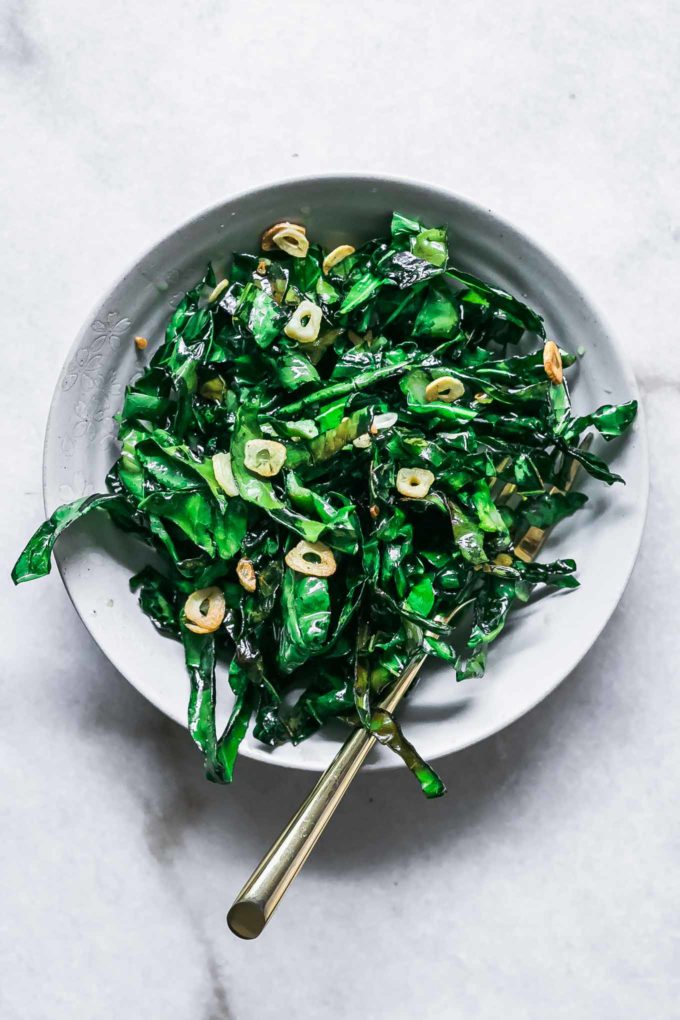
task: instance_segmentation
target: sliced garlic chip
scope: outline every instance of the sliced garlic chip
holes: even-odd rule
[[[244,460],[246,468],[263,477],[272,477],[280,471],[286,459],[287,451],[284,445],[274,440],[257,439],[246,441]]]
[[[227,289],[229,285],[228,279],[223,279],[217,284],[207,297],[207,303],[210,304],[216,302]]]
[[[440,400],[446,402],[453,402],[461,398],[466,390],[463,383],[458,379],[448,375],[435,379],[426,386],[425,393],[426,401]]]
[[[435,479],[434,474],[427,469],[415,468],[402,468],[397,472],[396,487],[400,494],[406,497],[415,499],[424,498],[428,493]]]
[[[279,249],[292,256],[298,258],[303,258],[307,255],[309,248],[309,242],[305,234],[304,229],[291,225],[280,230],[274,234],[272,239],[274,243]]]
[[[231,465],[231,453],[218,453],[213,455],[212,460],[213,469],[216,481],[225,493],[230,497],[239,496],[239,491],[233,473]]]
[[[558,385],[562,383],[563,379],[563,366],[560,351],[557,345],[554,341],[550,340],[545,343],[543,351],[543,360],[544,370],[551,382]]]
[[[392,427],[398,421],[398,415],[394,412],[387,412],[374,416],[371,423],[369,432],[373,435]]]
[[[185,622],[186,629],[187,629],[196,634],[203,635],[211,633],[212,631],[200,626],[187,622]]]
[[[360,449],[364,449],[368,448],[371,444],[371,438],[368,433],[364,433],[353,440],[353,446]]]
[[[302,540],[285,555],[285,562],[291,569],[299,573],[317,577],[328,577],[335,573],[337,566],[333,553],[329,547],[320,542],[311,543]]]
[[[242,587],[248,592],[255,592],[257,585],[257,578],[253,562],[243,556],[238,562],[236,568],[237,577]]]
[[[305,237],[306,231],[305,227],[299,224],[295,224],[288,221],[282,221],[271,226],[265,230],[261,236],[261,249],[267,251],[274,250],[276,247],[274,240],[275,235],[283,231],[293,229],[299,232]]]
[[[356,249],[353,246],[345,244],[337,247],[330,252],[324,259],[322,265],[322,269],[325,276],[330,269],[355,252]]]
[[[194,591],[187,599],[184,606],[184,615],[187,621],[186,626],[195,633],[211,633],[217,630],[224,619],[226,606],[223,592],[215,586]]]
[[[303,344],[315,342],[318,337],[322,319],[322,311],[320,307],[308,300],[303,300],[297,307],[291,318],[284,328],[284,333],[289,337]]]

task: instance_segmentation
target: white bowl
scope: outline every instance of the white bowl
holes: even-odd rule
[[[548,333],[569,350],[584,344],[587,350],[573,390],[578,411],[639,397],[633,375],[589,301],[552,258],[522,234],[486,210],[440,189],[403,180],[342,175],[295,180],[265,187],[228,200],[184,224],[142,257],[101,301],[77,337],[57,383],[46,434],[44,461],[44,497],[47,511],[82,494],[103,490],[106,472],[118,454],[112,415],[119,410],[125,384],[139,373],[162,336],[169,313],[212,258],[240,250],[255,250],[261,230],[275,220],[302,219],[310,236],[329,249],[341,242],[357,243],[386,232],[393,208],[431,225],[448,224],[452,261],[522,297],[545,317]],[[583,475],[580,486],[591,498],[585,509],[557,528],[542,557],[572,556],[578,561],[581,589],[539,600],[516,613],[490,653],[486,677],[457,684],[448,666],[428,665],[418,687],[399,712],[407,734],[426,758],[434,760],[493,734],[531,709],[570,673],[598,637],[621,596],[635,561],[644,522],[648,485],[646,446],[641,415],[625,440],[608,444],[605,454],[628,483],[610,488]],[[163,712],[185,726],[189,688],[180,645],[157,634],[128,589],[130,573],[151,558],[151,553],[115,528],[103,514],[92,516],[63,536],[57,547],[58,567],[75,608],[98,645],[129,682]],[[343,738],[341,729],[328,729],[295,748],[287,744],[272,751],[247,735],[241,753],[279,765],[318,770],[325,768]],[[226,717],[231,697],[223,674],[218,676],[218,722]],[[391,767],[401,764],[392,753],[380,747],[366,767]],[[140,355],[131,340],[137,333],[152,339],[148,349]]]

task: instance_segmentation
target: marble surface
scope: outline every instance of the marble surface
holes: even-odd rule
[[[145,1017],[150,1020],[391,1017],[570,1020],[679,1016],[677,783],[680,760],[676,602],[680,571],[674,534],[680,494],[674,457],[679,416],[680,349],[676,305],[680,249],[678,5],[661,0],[651,9],[637,0],[557,6],[526,0],[513,5],[374,0],[372,4],[278,3],[91,3],[6,0],[0,7],[0,130],[4,143],[0,216],[3,298],[2,479],[2,697],[0,753],[0,1015],[4,1020]],[[254,944],[238,942],[225,930],[224,911],[246,873],[309,787],[310,776],[243,761],[229,791],[206,784],[187,735],[156,712],[108,665],[77,620],[57,575],[14,592],[7,575],[18,548],[41,519],[40,465],[43,430],[54,380],[73,336],[99,294],[134,256],[194,212],[233,191],[285,175],[347,169],[386,171],[431,180],[488,204],[544,243],[594,294],[635,367],[644,394],[651,446],[652,488],[647,530],[637,570],[610,625],[582,664],[548,700],[505,732],[441,763],[450,792],[444,801],[427,803],[401,771],[361,777],[265,936]]]

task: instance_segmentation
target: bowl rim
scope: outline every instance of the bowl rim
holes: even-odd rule
[[[227,194],[219,201],[206,206],[170,229],[143,250],[109,286],[105,293],[112,293],[150,257],[173,236],[208,219],[224,206],[280,189],[323,183],[354,184],[372,187],[387,183],[431,193],[442,199],[466,207],[471,214],[491,221],[508,233],[513,234],[555,269],[585,302],[597,326],[617,351],[621,370],[632,399],[637,399],[636,435],[639,446],[640,489],[638,497],[637,533],[629,548],[629,564],[599,628],[588,646],[569,659],[564,667],[556,671],[554,681],[529,702],[517,702],[518,708],[510,708],[502,725],[491,724],[465,739],[453,750],[429,754],[430,760],[442,759],[483,741],[507,728],[532,711],[572,673],[599,639],[609,622],[627,586],[636,563],[645,529],[649,499],[649,453],[645,411],[637,381],[627,356],[616,342],[608,321],[591,299],[588,291],[556,257],[522,229],[490,208],[457,192],[421,179],[384,173],[368,174],[361,171],[343,171],[279,177],[254,187]],[[48,480],[48,449],[54,429],[59,395],[58,381],[79,348],[83,334],[103,303],[100,296],[77,332],[59,369],[47,416],[43,446],[42,485],[45,514],[49,517],[51,502]],[[242,746],[239,753],[249,759],[303,771],[321,772],[321,766],[306,760],[295,763],[279,760],[270,748]],[[88,619],[79,607],[67,581],[63,564],[57,552],[54,557],[60,577],[75,611],[93,640],[99,646],[91,631]],[[168,713],[156,699],[141,691],[111,655],[102,652],[124,679],[168,718],[185,728],[184,724]],[[395,754],[364,763],[363,772],[401,768],[402,762]]]

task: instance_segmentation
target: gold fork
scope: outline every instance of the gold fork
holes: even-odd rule
[[[259,936],[288,888],[306,861],[350,785],[376,743],[376,737],[362,727],[352,732],[300,807],[251,875],[235,899],[227,915],[227,922],[232,932],[243,939],[252,939]],[[408,690],[428,656],[425,652],[415,657],[407,666],[388,695],[380,704],[381,709],[393,713]],[[537,556],[547,537],[549,529],[530,527],[514,548],[516,556],[529,563]],[[578,462],[573,460],[564,485],[560,491],[567,492],[573,487],[579,468]],[[449,623],[464,606],[457,606],[444,622]],[[501,495],[506,498],[515,488],[507,485]],[[588,436],[581,448],[590,445]]]

